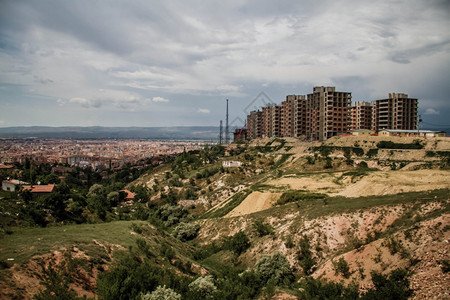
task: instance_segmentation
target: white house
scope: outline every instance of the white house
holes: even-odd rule
[[[224,168],[239,167],[242,165],[242,162],[238,161],[223,161],[223,166]]]
[[[3,180],[2,183],[2,190],[5,191],[11,191],[13,192],[20,189],[21,186],[28,183],[19,180],[13,179],[9,179],[11,180]]]

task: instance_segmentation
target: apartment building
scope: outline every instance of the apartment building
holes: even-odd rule
[[[268,106],[262,108],[262,120],[263,118],[262,135],[264,137],[269,137],[280,136],[281,109],[281,107],[277,105],[268,105]]]
[[[286,100],[281,103],[281,124],[280,126],[281,136],[288,137],[299,137],[305,134],[305,121],[306,95],[287,95]]]
[[[417,123],[418,100],[414,98],[408,98],[408,94],[398,93],[389,93],[387,99],[376,100],[372,101],[373,108],[372,119],[372,129],[377,131],[385,129],[400,130],[412,130],[416,129]]]
[[[350,122],[349,109],[351,105],[351,92],[340,92],[335,90],[335,87],[313,87],[313,93],[307,95],[306,108],[306,138],[314,140],[324,140],[340,134],[344,134],[349,132]]]
[[[372,127],[372,104],[369,102],[357,101],[350,109],[350,114],[351,118],[350,131],[352,131],[364,129],[371,129]]]
[[[259,110],[255,111],[251,111],[249,115],[247,117],[247,137],[248,139],[252,139],[261,138],[263,133],[262,131],[263,123],[262,116],[262,112]]]

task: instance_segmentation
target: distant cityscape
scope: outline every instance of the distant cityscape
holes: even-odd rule
[[[269,137],[287,137],[304,138],[308,140],[325,140],[334,136],[365,130],[365,134],[375,134],[382,130],[391,130],[400,135],[422,135],[431,134],[431,131],[423,131],[417,132],[420,120],[418,113],[418,98],[409,98],[407,94],[399,93],[389,93],[387,99],[379,99],[368,102],[356,102],[352,107],[352,99],[351,92],[344,92],[336,91],[335,87],[321,87],[313,87],[313,93],[306,95],[287,95],[285,101],[281,102],[281,105],[269,104],[261,109],[251,111],[247,116],[247,128],[243,130],[236,130],[235,137],[250,139]]]
[[[42,164],[67,165],[71,166],[88,167],[98,171],[117,168],[129,163],[133,165],[137,164],[141,161],[141,165],[150,164],[157,164],[164,160],[164,157],[177,154],[186,151],[197,150],[201,149],[206,145],[217,144],[213,142],[195,141],[163,141],[141,140],[80,140],[58,139],[0,139],[0,166],[10,165],[16,163],[24,164],[28,160],[33,162],[37,165]]]

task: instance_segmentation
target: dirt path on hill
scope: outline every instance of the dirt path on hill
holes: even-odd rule
[[[425,191],[446,188],[450,188],[450,171],[442,170],[417,170],[415,171],[392,171],[374,172],[358,181],[347,186],[341,191],[335,194],[340,196],[353,197],[376,195],[390,195],[404,192]]]
[[[339,191],[341,187],[337,184],[332,181],[341,175],[340,173],[336,174],[320,173],[322,174],[315,174],[306,176],[292,177],[288,177],[272,180],[266,183],[269,185],[272,185],[278,187],[285,186],[289,189],[298,190],[304,190],[318,192],[322,191],[323,192]]]
[[[384,171],[372,172],[367,175],[358,177],[345,176],[341,177],[342,173],[330,173],[314,174],[307,177],[287,177],[269,181],[268,184],[278,187],[285,186],[290,189],[326,193],[332,196],[340,196],[353,197],[379,195],[390,195],[404,192],[423,191],[446,188],[450,188],[450,170],[416,170],[414,171]]]
[[[281,195],[281,193],[269,193],[253,192],[244,199],[244,201],[224,217],[229,218],[239,216],[250,214],[270,208],[277,200]]]

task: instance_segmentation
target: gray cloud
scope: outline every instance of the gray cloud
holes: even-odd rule
[[[68,115],[74,106],[80,107],[79,113],[88,117],[89,108],[102,109],[102,116],[97,116],[99,125],[116,120],[124,126],[132,119],[128,115],[121,120],[119,113],[135,113],[137,117],[132,120],[147,125],[149,119],[156,124],[165,121],[164,114],[176,115],[180,124],[217,121],[224,112],[212,110],[207,119],[189,119],[184,113],[190,106],[193,113],[200,107],[216,107],[210,102],[229,97],[237,100],[234,107],[239,112],[262,90],[281,101],[287,93],[305,94],[311,91],[314,85],[336,85],[339,90],[353,91],[353,100],[367,100],[385,96],[390,92],[403,92],[422,99],[422,109],[437,107],[442,111],[448,111],[448,65],[450,61],[450,12],[447,0],[428,2],[423,0],[381,1],[371,2],[354,0],[338,1],[325,0],[279,1],[134,1],[112,0],[107,2],[42,0],[38,1],[0,1],[0,84],[6,88],[0,99],[1,103],[23,99],[30,102],[51,99],[53,104],[59,99],[72,99],[58,102],[59,116]],[[171,101],[160,105],[147,99],[157,99],[154,95]],[[15,115],[4,121],[21,123],[20,115]],[[42,115],[40,119],[51,120],[52,115]]]

